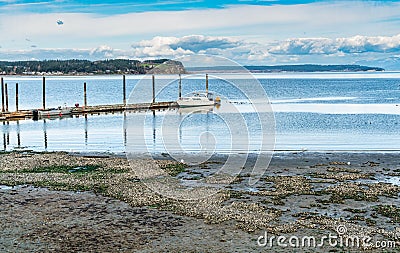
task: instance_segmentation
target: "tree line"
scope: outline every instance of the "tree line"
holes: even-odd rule
[[[177,65],[183,68],[183,66],[180,62],[172,61],[166,59],[146,60],[144,61],[124,59],[115,59],[94,61],[84,60],[72,59],[70,60],[55,60],[33,61],[0,61],[0,73],[4,75],[22,75],[53,74],[64,74],[69,75],[80,74],[146,74],[158,65],[166,63],[170,65]]]

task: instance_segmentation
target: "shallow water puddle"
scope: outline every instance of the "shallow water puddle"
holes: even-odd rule
[[[0,190],[12,190],[13,188],[13,187],[5,185],[0,185]]]
[[[400,177],[396,176],[392,176],[387,178],[386,178],[384,182],[387,183],[394,184],[392,185],[400,186]]]

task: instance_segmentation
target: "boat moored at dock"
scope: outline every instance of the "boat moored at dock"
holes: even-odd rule
[[[69,115],[73,114],[72,113],[72,108],[66,107],[59,107],[57,108],[53,108],[38,110],[34,110],[32,111],[34,119],[35,118],[42,118],[57,117],[61,117]]]
[[[182,97],[177,100],[177,104],[181,107],[187,107],[206,106],[210,106],[214,105],[220,101],[219,97],[214,98],[214,94],[209,92],[194,92],[186,96]]]

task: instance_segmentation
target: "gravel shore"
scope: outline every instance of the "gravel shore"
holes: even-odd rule
[[[171,199],[154,192],[146,186],[147,179],[139,178],[135,173],[135,168],[146,168],[152,163],[156,163],[174,179],[189,182],[205,178],[220,168],[225,158],[219,157],[197,166],[188,166],[165,159],[155,161],[141,160],[128,161],[124,158],[111,155],[85,155],[62,153],[11,152],[0,155],[0,217],[0,252],[254,252],[266,251],[275,252],[323,252],[364,251],[369,252],[394,251],[399,247],[400,223],[400,165],[397,153],[298,153],[288,152],[275,154],[265,176],[254,186],[247,185],[250,176],[252,159],[230,185],[224,185],[225,179],[212,180],[207,182],[221,188],[219,192],[203,199],[191,200]],[[311,236],[318,238],[332,234],[338,234],[338,227],[345,229],[342,238],[369,236],[376,242],[387,242],[386,248],[372,244],[359,246],[325,244],[321,247],[296,247],[277,245],[260,247],[257,242],[263,235],[292,237]]]

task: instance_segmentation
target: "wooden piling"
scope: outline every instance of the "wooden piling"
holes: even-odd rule
[[[206,74],[206,92],[208,95],[208,85],[209,87],[208,78],[208,74]]]
[[[124,74],[123,77],[123,104],[126,105],[126,78]]]
[[[155,103],[155,77],[156,76],[152,75],[152,92],[153,96],[152,103]]]
[[[16,105],[16,112],[20,111],[19,110],[19,89],[18,85],[19,87],[18,83],[16,83],[16,87],[15,91],[16,89],[16,94],[14,95],[16,95],[15,99]]]
[[[42,84],[42,95],[43,109],[44,109],[46,108],[45,103],[46,94],[45,93],[46,81],[45,83],[45,78],[43,75]]]
[[[179,74],[179,98],[181,98],[182,85],[181,74]]]
[[[9,111],[8,96],[8,87],[7,83],[4,84],[5,96],[5,111],[7,112]]]
[[[1,80],[1,89],[2,105],[2,112],[5,112],[5,108],[4,104],[5,106],[4,101],[5,103],[4,98],[4,81],[2,77]]]
[[[87,85],[85,81],[84,83],[84,108],[88,107],[87,106]]]

